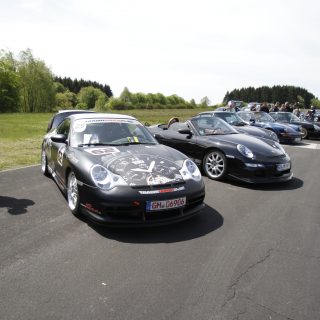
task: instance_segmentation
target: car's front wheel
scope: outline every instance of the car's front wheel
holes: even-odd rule
[[[77,180],[75,174],[71,171],[68,176],[67,185],[67,196],[68,204],[69,208],[73,214],[77,216],[78,215],[80,214],[80,201],[79,196],[78,185]]]
[[[210,150],[205,156],[203,160],[203,168],[205,173],[210,179],[217,180],[221,180],[225,177],[227,170],[227,163],[226,158],[223,153],[217,150]]]

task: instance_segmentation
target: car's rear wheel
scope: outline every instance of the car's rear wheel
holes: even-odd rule
[[[42,149],[41,156],[41,170],[42,172],[45,176],[49,176],[49,172],[48,168],[47,157],[44,149]]]
[[[210,179],[217,180],[221,180],[225,177],[227,170],[227,163],[226,158],[223,153],[217,150],[210,150],[205,156],[203,160],[203,168],[205,173]]]
[[[73,214],[77,216],[78,215],[80,214],[80,203],[78,187],[77,180],[75,175],[74,172],[71,171],[68,176],[67,185],[67,194],[68,204],[69,208]]]
[[[307,129],[302,127],[301,129],[302,135],[303,133],[302,137],[303,139],[307,139],[308,135],[308,133]]]

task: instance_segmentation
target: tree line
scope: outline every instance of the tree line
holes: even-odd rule
[[[231,92],[227,92],[224,98],[224,103],[226,103],[230,100],[239,100],[249,102],[267,102],[274,103],[278,102],[282,104],[286,102],[293,103],[298,102],[304,107],[308,107],[312,104],[317,104],[318,101],[313,94],[302,88],[293,86],[275,86],[271,87],[265,86],[256,88],[252,87],[237,89],[232,90]]]
[[[119,97],[114,97],[110,86],[93,81],[72,79],[68,77],[59,77],[53,74],[43,61],[35,58],[29,48],[19,53],[17,59],[11,52],[0,50],[0,112],[53,112],[63,109],[92,109],[97,111],[143,109],[186,109],[202,107],[209,107],[211,103],[208,97],[203,97],[198,105],[193,98],[189,102],[175,94],[166,96],[161,93],[132,93],[125,87]],[[305,89],[291,86],[277,86],[269,87],[265,86],[258,88],[252,87],[232,90],[226,93],[223,103],[225,104],[230,100],[235,100],[263,102],[300,102],[302,106],[309,106],[311,102],[315,107],[320,107],[320,101]]]
[[[208,98],[204,96],[199,105],[195,103],[194,99],[187,101],[177,95],[165,96],[160,93],[155,94],[131,93],[126,87],[119,97],[114,97],[111,89],[109,85],[97,83],[96,81],[72,79],[68,77],[61,77],[54,75],[50,69],[46,66],[45,62],[34,57],[30,49],[20,52],[17,58],[11,52],[0,50],[0,112],[53,112],[63,109],[93,109],[99,111],[131,109],[137,108],[141,109],[170,108],[178,108],[182,109],[208,106],[210,102]]]

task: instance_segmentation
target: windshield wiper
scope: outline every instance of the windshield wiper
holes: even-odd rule
[[[84,143],[82,144],[78,144],[78,147],[89,146],[116,146],[119,144],[109,143]]]
[[[157,143],[149,142],[126,142],[117,144],[119,146],[135,145],[154,145]]]

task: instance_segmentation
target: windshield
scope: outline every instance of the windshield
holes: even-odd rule
[[[233,134],[238,133],[236,130],[220,118],[211,116],[205,117],[201,116],[203,117],[197,117],[190,120],[192,124],[197,131],[199,135],[203,136],[210,135],[220,135]]]
[[[275,120],[268,114],[264,112],[259,112],[254,114],[255,116],[256,121],[261,122],[275,122]]]
[[[276,120],[281,121],[289,122],[292,121],[298,121],[299,123],[300,119],[297,116],[289,112],[287,113],[278,113],[275,118]]]
[[[224,112],[222,113],[215,113],[215,117],[216,116],[222,119],[228,123],[228,124],[236,126],[243,126],[247,124],[242,120],[240,116],[239,116],[235,113],[228,112]]]
[[[128,119],[80,119],[75,121],[72,126],[70,141],[71,146],[86,146],[109,145],[117,145],[115,146],[134,144],[157,144],[157,142],[146,128],[142,124],[135,120]]]

